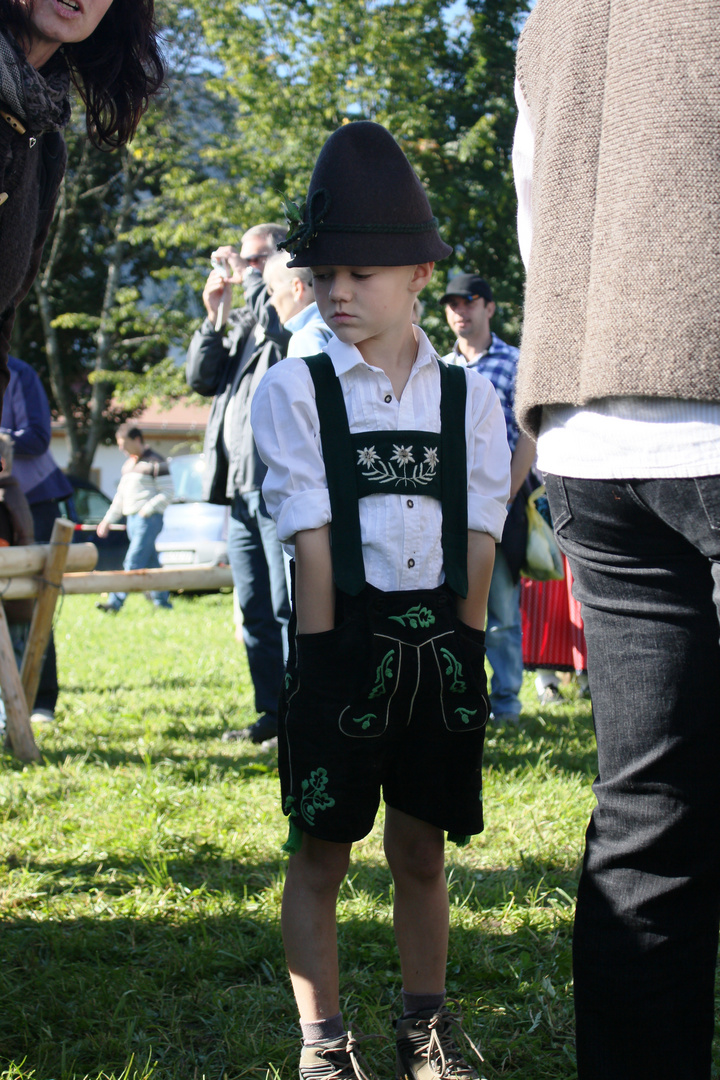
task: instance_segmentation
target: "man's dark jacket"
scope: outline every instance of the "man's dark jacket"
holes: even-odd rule
[[[256,448],[250,423],[250,405],[257,385],[269,367],[283,358],[290,335],[282,329],[274,309],[268,301],[266,289],[259,274],[253,273],[245,287],[246,306],[230,312],[223,332],[217,332],[207,318],[195,333],[188,349],[186,368],[187,381],[192,389],[203,396],[214,398],[206,430],[204,446],[205,464],[203,496],[207,502],[223,504],[231,503],[236,492],[241,494],[261,488],[266,470]],[[224,429],[225,412],[232,400],[233,404],[232,420],[229,432],[229,446],[225,446]]]

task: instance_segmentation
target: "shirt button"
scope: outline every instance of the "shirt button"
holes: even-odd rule
[[[407,502],[407,507],[409,508],[413,508],[414,504],[413,500],[412,499],[408,499]]]
[[[408,568],[413,568],[415,565],[415,560],[411,558],[410,558],[407,563]]]
[[[384,398],[385,403],[391,403],[393,399],[391,394],[387,394]]]
[[[0,205],[4,204],[4,203],[8,198],[8,193],[4,192],[0,192]]]

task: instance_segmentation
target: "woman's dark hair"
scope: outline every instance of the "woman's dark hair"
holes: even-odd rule
[[[68,62],[72,78],[85,105],[88,135],[95,146],[114,148],[125,145],[133,136],[151,97],[163,84],[165,69],[154,20],[154,0],[114,0],[93,34],[84,41],[63,46],[63,52]],[[11,31],[20,40],[29,36],[30,19],[25,5],[18,0],[0,0],[0,24]]]

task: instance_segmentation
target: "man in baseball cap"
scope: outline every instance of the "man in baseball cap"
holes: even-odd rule
[[[461,297],[470,303],[480,298],[493,304],[493,295],[489,284],[477,274],[464,273],[455,275],[448,283],[445,293],[441,299],[442,304],[448,304],[450,298]]]

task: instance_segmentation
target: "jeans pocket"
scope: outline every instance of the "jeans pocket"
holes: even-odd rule
[[[720,476],[696,477],[694,481],[700,502],[707,517],[711,530],[720,532]]]
[[[546,489],[554,530],[558,533],[572,520],[573,516],[569,503],[565,483],[563,477],[555,474],[544,474]]]

